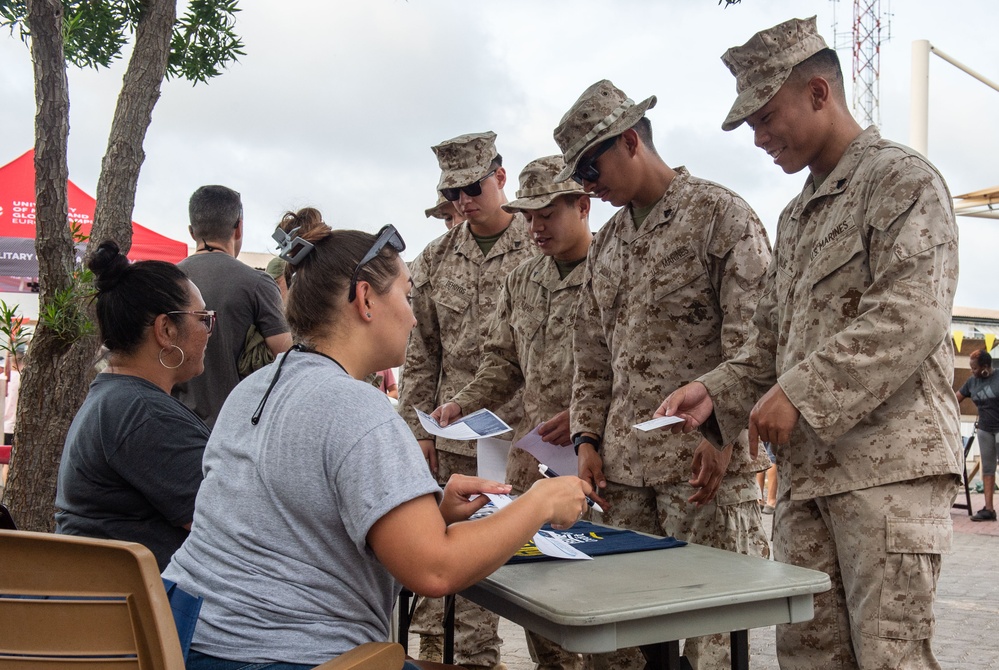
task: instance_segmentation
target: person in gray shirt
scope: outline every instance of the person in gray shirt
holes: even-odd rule
[[[377,237],[358,231],[333,231],[324,223],[301,236],[287,235],[281,256],[292,264],[286,314],[297,344],[269,366],[250,375],[234,389],[221,412],[204,454],[204,481],[197,497],[192,532],[163,574],[186,591],[204,598],[187,663],[188,670],[235,667],[246,669],[280,662],[283,669],[311,668],[368,641],[387,641],[392,607],[402,585],[419,594],[438,598],[473,584],[506,562],[546,522],[565,529],[583,515],[590,486],[570,476],[542,480],[497,513],[469,523],[461,523],[486,503],[485,493],[509,493],[510,486],[455,474],[442,494],[411,431],[382,392],[362,380],[373,372],[401,364],[415,320],[411,305],[412,278],[399,253],[406,247],[394,228],[386,226]]]
[[[189,204],[190,234],[197,244],[194,254],[177,264],[200,290],[208,307],[216,311],[218,317],[217,330],[209,343],[205,358],[205,372],[199,377],[175,388],[173,394],[212,427],[226,398],[240,380],[238,363],[251,328],[255,328],[264,339],[269,350],[275,355],[287,350],[292,343],[283,314],[280,290],[274,280],[264,272],[249,267],[236,259],[241,249],[243,234],[243,213],[240,194],[224,185],[201,186],[191,197]]]

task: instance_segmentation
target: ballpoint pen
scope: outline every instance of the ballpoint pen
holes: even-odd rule
[[[547,478],[554,478],[560,476],[556,472],[549,467],[543,464],[539,464],[538,468],[540,473]],[[587,496],[586,501],[589,506],[602,514],[604,511],[600,505]]]

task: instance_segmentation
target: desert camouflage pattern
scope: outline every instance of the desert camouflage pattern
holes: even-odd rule
[[[802,415],[790,445],[774,445],[780,481],[788,483],[792,500],[804,500],[932,475],[958,474],[959,409],[952,386],[954,355],[950,335],[951,309],[958,276],[958,236],[949,191],[936,169],[911,149],[882,139],[873,125],[853,141],[832,173],[817,187],[809,176],[802,193],[785,208],[779,221],[773,259],[747,344],[737,357],[702,377],[713,399],[720,435],[713,436],[719,444],[730,440],[747,425],[749,412],[760,397],[777,382]]]
[[[638,488],[608,482],[608,486],[602,494],[611,505],[604,514],[593,513],[596,522],[663,536],[672,536],[686,541],[744,554],[766,558],[770,556],[770,546],[763,528],[755,477],[748,473],[725,476],[714,501],[700,507],[686,502],[693,491],[686,482]],[[726,670],[731,667],[729,634],[686,639],[683,652],[695,670]],[[615,669],[629,669],[640,670],[645,667],[645,661],[639,649],[624,649],[614,653],[585,656],[587,668],[592,670]]]
[[[666,393],[702,375],[739,350],[764,283],[770,250],[765,230],[752,209],[734,193],[714,183],[692,177],[684,168],[680,169],[660,201],[636,231],[629,207],[621,209],[602,229],[587,255],[587,280],[581,292],[573,342],[574,376],[570,416],[572,433],[589,432],[602,436],[603,472],[610,481],[635,487],[688,481],[694,450],[702,438],[699,434],[673,435],[667,431],[640,432],[631,427],[652,417]],[[745,440],[736,445],[728,473],[754,472],[767,467],[768,461],[762,454],[755,461],[750,458]]]
[[[499,616],[460,596],[455,598],[455,617],[454,660],[456,664],[469,668],[493,668],[499,663],[502,640],[498,634]],[[444,599],[419,597],[409,631],[421,635],[421,659],[441,662],[441,655],[431,656],[443,651],[444,619]],[[446,482],[452,474],[475,474],[477,465],[474,457],[443,452],[439,456],[439,480]]]
[[[957,492],[957,479],[949,475],[937,475],[841,493],[813,500],[792,500],[787,486],[780,485],[774,525],[774,550],[777,560],[820,570],[831,576],[832,589],[815,596],[815,618],[805,623],[777,626],[777,651],[782,670],[810,670],[814,668],[941,668],[930,647],[934,623],[933,602],[941,565],[941,554],[950,551],[952,535],[950,508]]]
[[[497,155],[495,143],[496,134],[490,130],[486,132],[462,135],[446,141],[432,147],[442,172],[437,190],[466,186],[485,176],[489,171],[491,162]]]
[[[466,415],[484,407],[490,408],[517,395],[523,389],[522,401],[523,413],[521,421],[515,425],[514,442],[557,414],[568,409],[573,375],[572,340],[576,314],[576,304],[585,271],[583,264],[578,266],[564,279],[560,279],[558,269],[552,257],[540,256],[523,263],[506,277],[497,309],[491,318],[480,367],[473,381],[451,399],[459,404]],[[536,458],[514,446],[508,460],[507,481],[521,493],[540,477]]]
[[[582,186],[571,180],[555,183],[555,179],[565,167],[561,154],[543,157],[530,162],[524,167],[519,176],[519,188],[516,193],[516,200],[502,205],[503,210],[511,213],[521,210],[538,210],[548,206],[558,197],[565,195],[587,195]]]
[[[631,127],[642,118],[647,110],[655,106],[657,98],[652,96],[637,104],[609,80],[601,80],[587,88],[563,117],[554,131],[554,138],[562,152],[566,166],[555,178],[556,182],[568,180],[575,170],[582,155],[602,140],[619,135]]]
[[[452,397],[473,379],[482,359],[482,348],[488,334],[489,319],[495,311],[503,283],[507,275],[523,261],[537,254],[537,249],[530,239],[525,218],[517,213],[506,231],[484,257],[467,224],[457,226],[429,244],[411,264],[413,308],[418,324],[410,336],[400,388],[400,412],[418,439],[431,439],[421,426],[413,407],[429,413]],[[511,426],[519,425],[522,417],[520,394],[516,394],[506,402],[490,408]],[[476,443],[437,438],[437,450],[474,457]],[[475,475],[474,469],[463,474]]]
[[[721,127],[727,131],[737,128],[744,120],[767,104],[788,78],[793,67],[827,47],[826,42],[817,32],[816,16],[806,19],[792,19],[756,34],[742,46],[730,48],[721,59],[736,78],[738,97]]]

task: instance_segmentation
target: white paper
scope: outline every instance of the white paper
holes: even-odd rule
[[[647,432],[665,427],[666,426],[678,423],[682,423],[684,419],[674,416],[663,416],[665,417],[660,417],[634,425],[633,428]]]
[[[477,442],[477,475],[481,478],[502,482],[506,482],[506,467],[511,444],[510,440],[503,440],[494,438],[480,438]]]
[[[542,530],[534,535],[533,539],[537,548],[544,554],[551,557],[574,560],[592,560],[592,557],[578,550],[570,544],[564,541],[556,534],[549,531]]]
[[[561,475],[578,475],[578,459],[571,444],[564,447],[542,441],[537,427],[513,445],[529,453],[542,463]]]
[[[452,423],[445,427],[441,427],[439,423],[428,414],[417,409],[417,413],[424,430],[433,435],[456,440],[471,440],[498,435],[510,431],[510,426],[492,412],[486,409],[479,410]]]
[[[540,531],[532,537],[535,545],[541,553],[554,558],[577,560],[591,560],[592,558],[564,541],[557,535],[548,531]],[[512,502],[512,497],[505,494],[496,494],[486,493],[486,495],[497,509],[501,509]]]

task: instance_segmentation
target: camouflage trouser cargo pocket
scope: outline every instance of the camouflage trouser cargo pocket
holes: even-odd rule
[[[931,634],[934,620],[933,609],[934,592],[940,570],[941,554],[950,550],[951,526],[949,519],[907,519],[888,516],[886,520],[886,558],[876,633],[871,633],[883,638],[914,640],[927,639]]]

